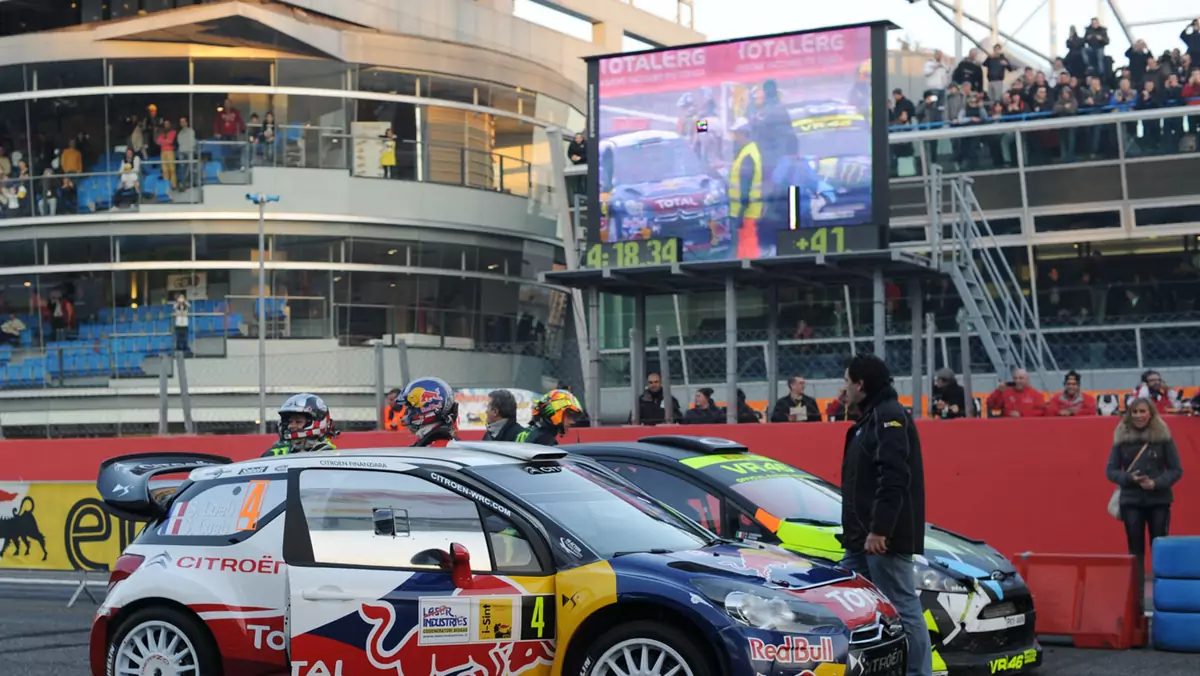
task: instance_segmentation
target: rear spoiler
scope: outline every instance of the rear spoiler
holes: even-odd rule
[[[111,458],[101,463],[97,480],[97,488],[106,511],[115,516],[133,521],[152,521],[165,516],[167,503],[175,491],[170,489],[164,490],[163,482],[155,482],[157,486],[151,486],[152,479],[158,475],[184,473],[203,467],[232,464],[232,460],[226,457],[203,454],[163,452],[125,455]]]

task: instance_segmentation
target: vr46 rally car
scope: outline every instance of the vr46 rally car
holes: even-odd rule
[[[453,442],[448,448],[321,451],[235,463],[216,456],[169,453],[118,457],[102,464],[97,484],[107,509],[122,517],[149,522],[117,562],[91,632],[92,674],[134,674],[352,676],[383,673],[392,676],[620,676],[786,676],[904,676],[907,649],[899,619],[892,605],[867,580],[839,568],[762,543],[740,543],[717,537],[592,460],[542,446],[491,442]],[[172,490],[150,487],[153,478],[185,471],[189,476]]]
[[[841,495],[839,487],[787,464],[752,453],[739,442],[710,437],[656,436],[633,442],[607,442],[563,445],[559,448],[596,459],[662,501],[718,534],[769,544],[837,562],[845,553],[836,536],[841,533]],[[916,558],[915,571],[932,641],[934,674],[998,674],[1024,671],[1042,665],[1042,648],[1035,636],[1035,612],[1030,591],[1009,560],[985,543],[927,524],[924,556]]]

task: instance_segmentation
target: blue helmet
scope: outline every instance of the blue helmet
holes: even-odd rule
[[[431,424],[440,423],[453,426],[457,424],[457,405],[453,388],[441,378],[426,377],[417,379],[408,384],[397,398],[396,403],[405,407],[402,422],[408,429],[414,431]]]

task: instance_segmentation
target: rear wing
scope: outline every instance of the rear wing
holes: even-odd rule
[[[226,457],[203,454],[163,452],[125,455],[112,458],[101,463],[97,480],[97,488],[106,511],[115,516],[134,521],[153,521],[166,515],[167,504],[183,482],[160,481],[151,483],[154,477],[166,474],[186,473],[201,467],[232,464],[232,460]]]

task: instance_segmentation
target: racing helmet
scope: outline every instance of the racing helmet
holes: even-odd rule
[[[279,420],[278,428],[280,441],[290,443],[296,450],[307,450],[328,439],[334,438],[340,434],[336,429],[328,407],[320,397],[309,393],[295,394],[283,403],[278,410]],[[303,417],[304,421],[300,426],[292,427],[291,420],[297,415]]]
[[[565,420],[572,419],[582,414],[582,406],[574,394],[564,389],[556,389],[548,392],[534,401],[531,407],[531,413],[533,418],[547,421],[557,428],[562,428]]]
[[[407,385],[396,401],[397,406],[403,405],[404,409],[402,424],[410,430],[414,432],[428,425],[439,423],[452,426],[457,424],[457,405],[453,388],[442,379],[433,377],[417,378]]]

